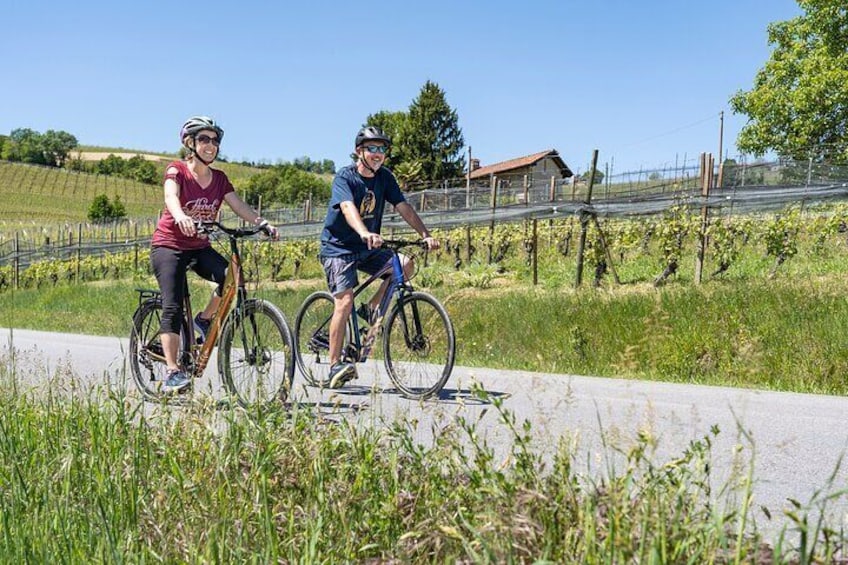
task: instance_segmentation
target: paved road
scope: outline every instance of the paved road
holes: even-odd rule
[[[440,398],[424,403],[407,400],[394,393],[386,376],[373,364],[360,370],[360,378],[339,391],[321,391],[305,387],[297,377],[295,399],[304,407],[335,417],[355,418],[365,426],[406,415],[418,421],[414,434],[423,443],[460,416],[478,423],[478,428],[503,459],[509,455],[510,438],[491,402],[481,401],[471,394],[472,384],[478,383],[521,421],[531,420],[534,446],[548,456],[560,438],[576,442],[578,470],[597,476],[612,460],[620,470],[622,459],[612,447],[628,448],[639,432],[657,439],[654,460],[661,463],[679,456],[692,440],[701,439],[716,425],[721,430],[713,445],[713,481],[716,488],[735,478],[744,478],[751,460],[754,464],[753,508],[767,507],[773,518],[769,521],[760,509],[756,513],[758,527],[771,536],[789,522],[782,516],[790,498],[806,505],[817,491],[835,492],[848,486],[848,472],[838,466],[848,444],[848,398],[808,395],[553,374],[457,367]],[[0,330],[0,359],[7,364],[14,349],[17,376],[37,384],[58,373],[72,375],[86,383],[132,384],[124,362],[125,339],[20,330]],[[825,511],[831,526],[848,525],[848,504],[844,496],[828,504]],[[217,394],[220,384],[211,369],[195,389]]]

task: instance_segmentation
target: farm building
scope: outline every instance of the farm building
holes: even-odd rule
[[[572,177],[573,173],[554,148],[544,151],[520,157],[481,167],[478,159],[471,159],[470,180],[476,184],[483,182],[488,183],[493,176],[509,183],[520,181],[526,174],[530,183],[552,177],[562,180]]]

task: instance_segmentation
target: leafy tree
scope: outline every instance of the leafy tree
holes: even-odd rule
[[[301,170],[293,164],[286,163],[273,166],[267,170],[238,182],[238,187],[244,194],[245,200],[255,206],[258,205],[261,196],[263,206],[273,203],[284,205],[296,205],[301,203],[311,195],[315,199],[328,199],[330,195],[330,183],[312,173]]]
[[[397,150],[403,161],[421,161],[424,179],[436,180],[461,177],[465,169],[465,158],[463,153],[464,139],[458,124],[458,115],[447,103],[444,91],[435,83],[428,80],[412,103],[398,133]]]
[[[407,190],[410,184],[421,180],[423,169],[422,165],[420,161],[406,161],[393,168],[393,172],[398,182],[403,190]]]
[[[116,195],[113,203],[105,194],[100,194],[95,197],[89,208],[88,215],[88,219],[93,222],[105,222],[112,221],[126,217],[126,210],[124,205],[121,201],[119,196]]]
[[[848,157],[848,43],[848,6],[844,0],[797,0],[804,14],[791,20],[771,23],[768,27],[768,42],[775,46],[769,60],[756,76],[752,90],[737,92],[730,101],[733,112],[748,115],[749,121],[741,130],[737,142],[740,150],[759,156],[772,150],[783,156],[804,159],[826,160]]]
[[[48,164],[45,159],[42,134],[28,128],[19,128],[12,131],[8,139],[8,143],[4,143],[3,154],[3,158],[7,160],[27,163],[40,164]]]
[[[5,144],[8,143],[8,136],[2,135],[0,135],[0,156],[4,155],[3,154],[3,149]]]
[[[386,166],[395,171],[396,167],[408,160],[405,155],[404,144],[402,136],[407,117],[406,113],[402,111],[393,112],[385,111],[380,111],[367,117],[365,124],[362,126],[369,125],[379,127],[392,139],[393,146],[386,161]]]
[[[97,162],[96,169],[96,173],[107,175],[114,175],[119,176],[123,174],[126,166],[124,159],[113,154],[111,154]]]
[[[140,155],[136,155],[126,161],[125,168],[121,175],[146,184],[157,184],[159,181],[159,176],[155,165],[151,162]]]
[[[65,164],[67,158],[71,151],[78,146],[78,142],[75,136],[67,132],[63,131],[48,130],[43,134],[42,141],[42,146],[45,160],[48,164],[61,167]]]

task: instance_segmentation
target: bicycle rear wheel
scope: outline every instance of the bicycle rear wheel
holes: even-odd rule
[[[282,312],[270,302],[259,299],[250,299],[245,302],[242,308],[233,311],[224,325],[218,345],[219,349],[218,355],[219,369],[225,387],[241,406],[246,407],[257,404],[270,404],[276,402],[284,402],[290,397],[294,368],[291,332]]]
[[[297,366],[300,373],[311,386],[322,387],[329,386],[330,376],[329,328],[334,309],[334,300],[331,294],[320,290],[308,296],[299,310],[295,319],[294,332],[296,346],[295,353]],[[348,352],[351,348],[350,331],[346,328],[343,350]]]
[[[135,383],[144,398],[148,400],[158,400],[170,395],[162,392],[161,388],[167,373],[167,366],[161,341],[160,332],[162,306],[160,299],[150,299],[142,303],[133,315],[133,323],[129,343],[129,363]],[[190,342],[188,338],[187,322],[183,319],[181,324],[180,343],[178,358],[182,360],[181,366],[188,367],[190,360]]]
[[[413,292],[397,301],[386,320],[383,337],[384,363],[391,380],[402,394],[408,398],[425,399],[437,394],[444,386],[452,371],[455,357],[455,338],[453,326],[443,306],[431,295],[420,292]]]

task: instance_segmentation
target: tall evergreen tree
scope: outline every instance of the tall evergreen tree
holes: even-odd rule
[[[403,161],[420,162],[422,167],[422,176],[429,180],[439,180],[462,176],[465,169],[464,140],[458,121],[458,113],[448,105],[444,91],[435,83],[428,80],[422,88],[418,96],[411,104],[398,136],[397,149]]]

